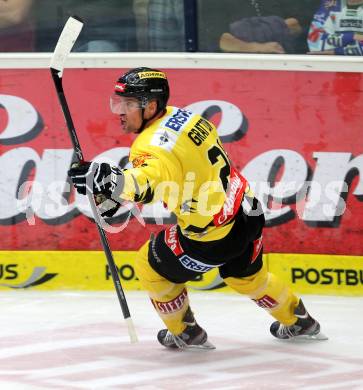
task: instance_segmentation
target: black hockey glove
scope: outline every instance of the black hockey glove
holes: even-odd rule
[[[116,212],[117,212],[121,205],[120,203],[111,199],[107,199],[103,194],[95,196],[95,202],[98,208],[98,210],[101,216],[105,218],[109,218],[113,217]]]
[[[100,163],[102,164],[87,162],[80,163],[73,163],[68,173],[77,191],[82,195],[86,195],[87,191],[95,195],[103,194],[108,199],[118,200],[123,188],[124,180],[122,172],[119,168],[112,166],[107,163]]]
[[[86,195],[87,191],[91,193],[95,196],[95,201],[99,208],[100,213],[104,217],[110,217],[115,214],[120,206],[120,199],[119,197],[122,192],[124,184],[124,178],[122,172],[119,168],[110,165],[106,163],[100,163],[83,162],[81,163],[73,163],[68,173],[77,191],[82,195]]]

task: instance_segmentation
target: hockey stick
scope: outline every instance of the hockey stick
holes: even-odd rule
[[[77,157],[80,162],[84,161],[84,157],[73,122],[66,98],[63,90],[62,81],[62,75],[66,59],[70,53],[74,44],[78,37],[83,27],[83,23],[78,17],[70,17],[66,23],[59,38],[50,63],[50,69],[58,97],[65,119],[74,150]],[[88,193],[87,195],[90,202],[93,214],[98,230],[101,242],[108,264],[112,277],[124,318],[127,324],[130,341],[133,343],[138,341],[134,325],[130,315],[129,309],[119,276],[105,232],[101,226],[101,219],[94,201],[92,193]]]

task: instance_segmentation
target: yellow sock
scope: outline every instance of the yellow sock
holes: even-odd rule
[[[253,275],[248,277],[240,278],[229,277],[224,279],[225,283],[239,293],[247,295],[256,302],[256,304],[268,311],[272,316],[285,325],[291,325],[295,323],[297,319],[294,313],[294,308],[298,305],[299,299],[286,284],[275,276],[274,274],[267,272],[267,268],[264,263],[260,271]]]
[[[149,241],[139,250],[135,265],[136,273],[142,286],[148,293],[154,307],[158,314],[165,324],[169,331],[175,334],[180,334],[186,327],[183,318],[189,306],[189,301],[187,291],[185,284],[177,284],[169,281],[154,271],[151,267],[148,260],[148,253]]]

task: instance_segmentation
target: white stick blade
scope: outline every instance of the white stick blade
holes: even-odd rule
[[[130,338],[130,342],[132,343],[136,343],[138,342],[138,338],[136,332],[135,327],[131,318],[132,317],[129,317],[125,319],[128,329],[129,336]]]
[[[64,67],[65,62],[73,47],[83,27],[83,23],[79,20],[71,16],[67,21],[63,29],[58,41],[51,60],[50,67],[62,72]]]

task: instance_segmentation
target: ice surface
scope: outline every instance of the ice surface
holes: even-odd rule
[[[323,331],[330,339],[326,341],[295,342],[275,340],[269,333],[269,327],[273,319],[246,297],[235,294],[205,293],[190,293],[191,302],[198,321],[208,332],[210,340],[218,349],[210,351],[168,351],[157,343],[155,334],[163,326],[144,292],[126,292],[127,297],[140,342],[131,345],[115,292],[64,292],[2,291],[0,298],[0,390],[80,389],[130,389],[135,390],[228,389],[302,389],[306,390],[345,389],[363,389],[363,298],[304,296],[304,302],[310,313],[320,321]]]

